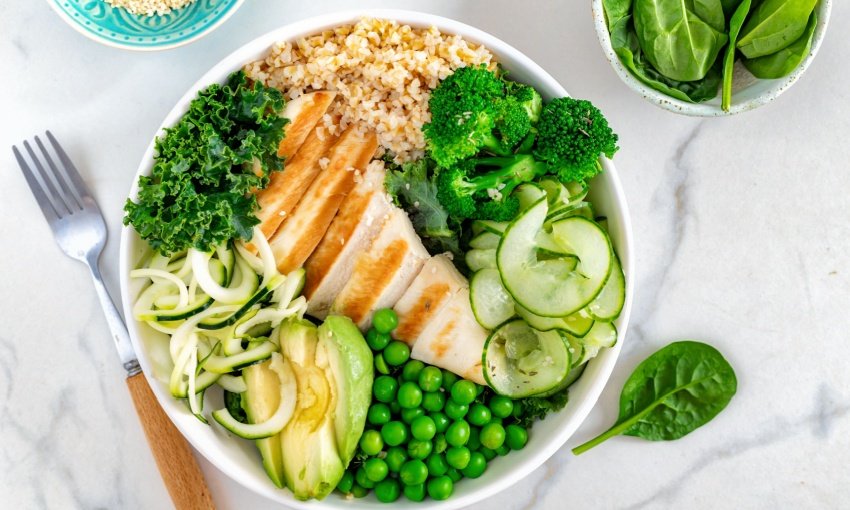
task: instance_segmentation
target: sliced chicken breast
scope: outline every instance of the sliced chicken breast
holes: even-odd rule
[[[430,257],[414,230],[406,212],[394,206],[383,224],[379,235],[373,242],[368,251],[361,252],[356,258],[351,276],[334,302],[329,313],[349,316],[364,332],[371,326],[373,313],[379,309],[392,308],[419,273],[426,260]]]
[[[333,91],[318,91],[301,95],[295,99],[288,101],[280,115],[291,120],[285,129],[286,137],[281,141],[278,151],[278,156],[286,158],[287,162],[294,156],[305,141],[308,135],[312,132],[331,104],[337,93]]]
[[[478,384],[486,385],[482,368],[482,355],[484,346],[489,334],[476,320],[471,308],[468,288],[462,288],[428,325],[422,330],[411,351],[411,358],[443,368]]]
[[[383,162],[377,160],[370,163],[362,176],[354,175],[357,183],[352,191],[342,203],[336,216],[318,246],[305,263],[306,281],[303,293],[308,300],[308,314],[324,320],[334,300],[340,293],[353,272],[356,258],[359,253],[369,249],[373,239],[379,234],[385,217],[389,214],[392,208],[391,200],[385,191],[384,184],[386,173]]]
[[[285,217],[282,224],[269,242],[280,272],[286,274],[302,266],[325,234],[343,200],[355,185],[356,171],[362,173],[375,154],[378,144],[376,135],[371,132],[363,134],[356,125],[347,129],[331,149],[326,157],[319,159],[321,170],[298,202],[291,214]]]
[[[449,303],[460,290],[469,287],[469,282],[456,268],[447,255],[438,255],[429,259],[424,265],[419,274],[395,305],[394,309],[399,319],[398,325],[392,334],[395,339],[403,341],[411,346],[415,344],[421,332]]]

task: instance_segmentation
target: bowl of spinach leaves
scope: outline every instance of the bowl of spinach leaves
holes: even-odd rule
[[[692,116],[723,116],[749,111],[773,100],[795,83],[810,65],[824,39],[833,0],[715,0],[676,2],[661,0],[592,0],[593,17],[600,43],[614,70],[630,88],[652,103],[671,111]]]

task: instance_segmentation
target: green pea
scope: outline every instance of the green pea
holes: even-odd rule
[[[451,372],[446,370],[442,370],[442,381],[441,386],[446,392],[450,392],[452,386],[458,381],[459,377],[455,374]]]
[[[390,343],[391,339],[390,335],[385,332],[380,332],[374,327],[368,330],[365,337],[368,345],[375,351],[381,351]]]
[[[391,420],[391,412],[389,406],[383,403],[374,403],[369,409],[367,417],[370,424],[377,425],[383,425]]]
[[[427,415],[424,409],[420,407],[416,407],[411,409],[401,409],[401,416],[403,421],[408,424],[412,424],[416,419]]]
[[[384,441],[384,443],[390,446],[397,446],[406,442],[408,438],[408,430],[406,425],[399,421],[390,421],[382,426],[381,431],[381,435]]]
[[[447,449],[448,445],[444,434],[440,433],[436,434],[433,440],[434,446],[434,451],[438,453],[443,453]]]
[[[380,433],[376,430],[366,430],[362,435],[359,443],[361,451],[370,456],[375,456],[383,450],[384,442]]]
[[[420,502],[424,500],[426,495],[426,488],[424,483],[414,485],[404,485],[404,494],[406,498],[412,501],[416,502]]]
[[[467,380],[458,380],[451,388],[451,395],[452,399],[459,404],[465,404],[467,405],[472,403],[477,395],[476,384]]]
[[[444,500],[450,497],[453,491],[453,483],[450,477],[444,475],[430,479],[427,483],[427,492],[430,497],[435,500]]]
[[[384,358],[387,363],[392,366],[399,366],[405,363],[409,359],[410,353],[410,349],[407,344],[399,341],[391,341],[386,347],[383,352]]]
[[[399,472],[404,463],[408,461],[409,457],[405,448],[400,446],[395,446],[389,448],[384,459],[388,466],[389,471],[395,473]]]
[[[472,452],[469,462],[462,472],[465,477],[474,479],[480,477],[486,469],[487,461],[484,455],[479,452]]]
[[[364,467],[360,466],[355,473],[355,477],[356,483],[363,487],[363,488],[370,489],[374,488],[375,482],[368,477]]]
[[[485,457],[486,461],[490,461],[491,460],[497,456],[497,453],[493,450],[487,448],[482,445],[477,451],[483,455]]]
[[[418,407],[422,402],[422,391],[416,383],[409,381],[408,382],[404,382],[398,390],[397,399],[401,407],[405,409],[410,409]]]
[[[408,455],[413,459],[424,459],[431,454],[433,447],[432,442],[428,440],[411,439],[408,444]]]
[[[478,450],[481,446],[480,437],[480,428],[472,426],[470,430],[470,436],[466,446],[470,451],[474,451]]]
[[[432,392],[439,390],[443,380],[442,372],[439,368],[432,366],[424,367],[419,375],[419,385],[423,391]]]
[[[368,495],[369,489],[355,483],[351,490],[352,495],[356,498],[362,498]]]
[[[471,457],[471,453],[469,449],[465,447],[455,447],[453,446],[446,451],[446,460],[450,467],[462,470],[468,465]]]
[[[446,400],[445,392],[437,391],[432,392],[424,392],[423,394],[422,407],[429,412],[434,412],[441,411],[444,407]]]
[[[489,423],[492,417],[490,409],[486,406],[482,404],[476,403],[471,406],[466,418],[470,424],[481,427]]]
[[[427,416],[422,416],[415,419],[411,424],[411,433],[414,438],[421,440],[430,440],[436,435],[436,426],[433,419]]]
[[[345,494],[351,493],[355,480],[354,475],[351,470],[346,470],[337,485],[336,489]]]
[[[398,326],[398,318],[396,313],[391,309],[383,309],[376,311],[373,315],[373,324],[375,329],[379,332],[388,334]]]
[[[447,429],[451,422],[450,418],[443,412],[433,412],[429,414],[435,424],[437,434],[438,433],[444,433]]]
[[[451,479],[453,483],[457,483],[459,481],[463,478],[461,471],[455,468],[451,467],[448,468],[446,475]]]
[[[499,456],[503,456],[507,455],[510,451],[510,448],[506,445],[504,444],[495,450],[496,452]]]
[[[487,448],[495,450],[502,446],[505,440],[505,430],[502,425],[495,423],[490,423],[481,428],[480,439],[482,445]]]
[[[398,388],[398,383],[393,377],[386,375],[382,375],[375,379],[373,386],[373,392],[376,400],[380,402],[387,403],[391,402],[395,400]]]
[[[528,438],[528,434],[526,430],[518,425],[512,424],[505,427],[506,437],[505,444],[513,450],[521,450],[527,444]]]
[[[389,473],[388,466],[384,460],[379,458],[369,458],[363,465],[367,478],[376,483],[381,481],[386,478]]]
[[[415,459],[407,462],[403,465],[399,473],[399,478],[405,485],[416,485],[424,483],[428,477],[428,469],[426,465],[422,460]]]
[[[388,366],[385,361],[382,353],[379,353],[374,356],[375,368],[379,373],[386,375],[390,374],[390,370]]]
[[[470,434],[470,425],[464,420],[457,420],[450,425],[445,434],[448,444],[455,447],[463,446],[468,442]]]
[[[523,412],[523,406],[521,401],[518,400],[513,402],[513,409],[512,416],[516,418],[520,418],[522,416]]]
[[[496,417],[505,418],[511,415],[514,409],[514,404],[512,400],[503,396],[496,395],[490,399],[489,406],[492,415]]]
[[[432,453],[424,460],[429,472],[429,476],[434,477],[438,477],[444,475],[449,467],[443,454]]]
[[[489,423],[497,424],[502,425],[504,420],[503,418],[496,417],[492,417]]]
[[[425,367],[424,363],[418,360],[409,360],[404,366],[402,374],[404,379],[418,384],[420,374]]]
[[[378,483],[375,488],[375,495],[378,500],[383,503],[390,503],[395,501],[400,497],[401,491],[398,481],[392,478],[387,478]]]
[[[444,407],[444,411],[448,417],[454,420],[458,420],[464,418],[468,411],[468,404],[461,404],[457,402],[452,398],[448,398]]]

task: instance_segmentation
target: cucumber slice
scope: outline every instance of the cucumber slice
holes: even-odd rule
[[[613,257],[611,273],[608,280],[603,288],[597,296],[586,308],[587,314],[597,321],[606,322],[610,322],[618,318],[623,308],[625,300],[625,280],[623,271],[616,253]]]
[[[495,234],[491,232],[484,231],[477,235],[470,241],[469,246],[474,249],[496,249],[501,238],[501,234]]]
[[[221,374],[225,374],[267,359],[274,353],[279,351],[279,346],[267,339],[259,340],[255,342],[251,342],[248,349],[240,353],[229,356],[219,356],[215,354],[210,355],[203,366],[206,371]]]
[[[572,270],[567,262],[561,259],[538,261],[536,237],[542,226],[547,213],[547,202],[541,199],[533,206],[519,215],[508,227],[497,251],[497,265],[506,288],[516,302],[536,315],[555,318],[568,316],[583,308],[595,298],[606,282],[611,268],[612,250],[607,234],[593,222],[580,217],[571,217],[553,224],[553,237],[563,248],[576,254],[580,261],[581,274]]]
[[[475,272],[470,281],[470,300],[473,313],[481,326],[488,330],[492,330],[515,315],[514,301],[504,288],[498,270],[486,268]]]
[[[284,276],[278,275],[267,285],[258,290],[237,310],[222,317],[213,316],[206,318],[198,323],[198,328],[208,330],[214,330],[221,329],[234,324],[243,316],[247,313],[256,305],[262,301],[272,293],[277,288],[287,280]]]
[[[567,388],[577,381],[583,372],[587,364],[579,364],[570,370],[569,374],[564,379],[557,387],[541,394],[537,395],[539,397],[548,397]]]
[[[550,331],[554,329],[564,330],[571,335],[579,338],[585,336],[590,330],[594,324],[594,320],[579,312],[563,318],[553,318],[537,316],[518,304],[515,304],[516,313],[528,323],[531,327],[540,331]]]
[[[594,215],[595,211],[591,203],[585,202],[580,202],[577,204],[568,206],[548,214],[543,227],[549,230],[553,222],[573,216],[580,216],[590,220],[594,220]]]
[[[490,232],[498,235],[502,235],[509,224],[509,222],[498,222],[490,220],[473,220],[472,226],[473,234],[477,235],[483,232]]]
[[[528,182],[522,184],[517,187],[512,196],[516,196],[519,202],[519,212],[523,211],[535,203],[542,198],[547,197],[547,193],[538,183]]]
[[[544,190],[546,192],[548,204],[551,208],[560,202],[561,199],[566,190],[557,178],[551,175],[547,175],[540,179],[538,183]]]
[[[249,263],[240,257],[236,257],[236,271],[241,277],[238,285],[225,287],[219,284],[213,277],[210,271],[210,259],[212,252],[203,252],[190,248],[189,253],[194,275],[200,287],[217,302],[225,304],[242,304],[249,300],[255,293],[260,284],[258,275],[251,267]]]
[[[569,252],[561,245],[555,241],[553,237],[544,230],[540,230],[536,235],[535,240],[537,244],[537,248],[539,252],[548,256],[557,257],[568,257],[575,258],[575,254]]]
[[[474,249],[467,252],[465,256],[465,260],[467,265],[472,272],[487,268],[494,269],[497,267],[496,262],[496,250],[494,249],[481,250],[477,249]]]
[[[533,329],[522,319],[514,319],[505,323],[492,332],[485,344],[482,360],[485,367],[484,373],[487,383],[496,393],[513,398],[517,398],[535,395],[556,388],[568,374],[571,360],[565,339],[559,331],[539,332]]]
[[[597,356],[599,352],[602,348],[609,348],[615,346],[617,339],[617,332],[616,328],[612,323],[600,322],[595,322],[590,331],[583,337],[577,339],[578,343],[582,346],[584,351],[582,362],[585,362]]]

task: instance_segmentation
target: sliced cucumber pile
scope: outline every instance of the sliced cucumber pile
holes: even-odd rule
[[[586,183],[562,183],[548,175],[539,182],[521,185],[515,192],[521,202],[520,213],[511,222],[475,221],[472,226],[474,235],[465,259],[472,272],[470,280],[470,301],[477,320],[482,327],[492,331],[482,358],[486,379],[496,392],[511,397],[537,395],[546,396],[564,389],[578,379],[587,361],[596,356],[602,348],[616,344],[617,332],[612,322],[619,317],[625,303],[625,276],[607,232],[607,221],[603,218],[596,219],[592,204],[584,201],[588,191]]]

